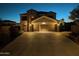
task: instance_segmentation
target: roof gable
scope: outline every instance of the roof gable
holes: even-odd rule
[[[53,22],[57,23],[57,20],[46,16],[42,16],[32,21],[32,23],[35,23],[38,22],[36,23],[41,22]]]

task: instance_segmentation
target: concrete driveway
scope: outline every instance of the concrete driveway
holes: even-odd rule
[[[62,55],[66,56],[79,55],[79,45],[78,45],[75,43],[70,39],[66,37],[69,33],[70,32],[25,32],[20,36],[18,37],[12,42],[2,49],[0,53],[4,53],[2,54],[5,55],[15,55],[19,56],[17,55],[28,56],[64,56]],[[5,53],[7,53],[7,54],[3,54]]]

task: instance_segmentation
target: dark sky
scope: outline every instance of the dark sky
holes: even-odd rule
[[[0,18],[5,19],[12,20],[18,22],[20,21],[20,15],[19,17],[20,14],[25,12],[30,9],[34,9],[40,11],[52,11],[57,13],[57,19],[59,20],[63,18],[64,18],[66,22],[71,20],[68,19],[69,14],[70,16],[70,11],[71,11],[76,7],[79,5],[79,4],[75,3],[77,4],[71,3],[73,4],[69,3],[71,4],[66,3],[62,4],[63,3],[57,4],[59,3],[55,4],[57,3],[48,3],[50,4],[46,3],[36,3],[38,4],[34,3],[19,3],[13,4],[15,3],[11,3],[7,4],[9,3],[3,4],[4,3],[0,4]]]

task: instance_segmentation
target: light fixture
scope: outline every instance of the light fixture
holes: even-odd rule
[[[46,22],[42,22],[42,24],[46,24]]]
[[[57,25],[59,26],[61,24],[58,23]]]

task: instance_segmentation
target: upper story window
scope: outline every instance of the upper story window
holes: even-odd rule
[[[27,20],[27,16],[21,16],[21,20]]]

